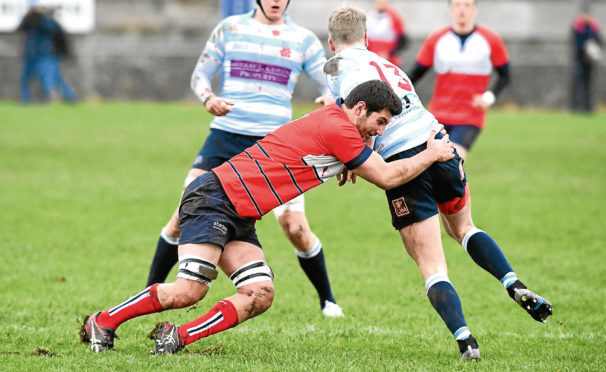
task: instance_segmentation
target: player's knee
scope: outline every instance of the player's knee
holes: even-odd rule
[[[208,286],[189,280],[178,280],[174,283],[172,283],[166,294],[168,295],[164,298],[161,298],[161,303],[165,309],[175,309],[182,308],[194,305],[199,301],[204,298],[208,290]]]
[[[245,309],[248,319],[264,312],[271,306],[274,298],[273,273],[271,269],[264,260],[254,260],[243,265],[231,274],[230,278],[236,287],[239,294],[244,295],[246,300]]]
[[[173,288],[172,303],[174,308],[180,308],[190,306],[196,303],[205,296],[210,286],[212,280],[217,279],[218,273],[215,265],[202,257],[187,255],[179,258],[180,262],[179,267],[178,278]]]
[[[292,241],[300,241],[303,239],[305,231],[304,232],[304,227],[300,224],[294,223],[296,224],[290,224],[286,226],[285,231],[286,234],[288,238]]]
[[[194,305],[203,298],[205,293],[204,294],[200,292],[195,293],[187,292],[177,292],[173,297],[173,308],[182,308]]]
[[[238,289],[238,292],[245,295],[248,300],[248,302],[245,307],[246,315],[250,318],[261,314],[267,310],[272,305],[275,294],[273,283],[270,281],[265,281],[242,287]]]
[[[169,243],[174,245],[178,245],[178,241],[180,234],[180,229],[178,221],[177,221],[175,225],[172,220],[162,229],[161,234],[162,238]]]
[[[297,241],[301,240],[304,236],[306,231],[304,224],[299,221],[299,219],[292,217],[288,212],[281,216],[280,223],[284,232],[291,241]]]

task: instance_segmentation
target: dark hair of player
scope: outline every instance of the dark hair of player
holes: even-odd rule
[[[402,109],[402,103],[400,99],[393,91],[388,84],[380,80],[371,80],[360,84],[352,90],[344,101],[345,105],[349,108],[353,108],[358,102],[365,102],[367,109],[367,117],[374,112],[378,112],[384,109],[388,109],[393,117],[401,113]]]

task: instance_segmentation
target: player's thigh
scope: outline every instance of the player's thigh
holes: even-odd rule
[[[385,191],[389,209],[392,219],[392,225],[397,231],[403,228],[424,220],[439,213],[433,194],[433,187],[430,176],[426,170],[416,178],[404,184],[392,189]]]
[[[447,161],[434,163],[429,169],[431,175],[434,197],[440,211],[445,214],[452,214],[458,212],[465,204],[469,197],[469,193],[466,174],[463,167],[464,160],[456,153],[454,158]]]
[[[265,257],[262,249],[258,246],[249,242],[235,240],[227,243],[220,257],[218,264],[224,273],[229,277],[237,270],[245,265],[254,261],[265,261]]]
[[[459,243],[463,240],[465,234],[475,227],[472,220],[471,209],[471,198],[469,197],[466,202],[464,206],[458,212],[450,214],[441,214],[445,227],[445,228],[449,235]]]
[[[400,230],[400,234],[403,242],[408,253],[415,261],[418,265],[424,279],[426,280],[431,276],[439,272],[443,273],[447,273],[447,268],[441,240],[440,225],[438,215],[435,215],[424,220],[405,227]]]

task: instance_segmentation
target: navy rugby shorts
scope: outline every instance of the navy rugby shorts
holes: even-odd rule
[[[234,156],[239,154],[249,147],[255,144],[255,142],[264,137],[241,135],[217,129],[211,128],[210,132],[203,146],[200,150],[191,168],[196,168],[208,171],[222,164]]]
[[[452,214],[461,210],[469,199],[469,191],[465,173],[463,169],[463,159],[455,152],[455,157],[446,162],[436,162],[417,177],[407,183],[386,191],[388,203],[392,218],[392,226],[397,230],[428,218],[441,212],[445,214]],[[388,162],[411,157],[426,149],[426,143],[392,156],[385,161]],[[439,132],[436,138],[441,138]]]
[[[450,141],[459,145],[460,145],[468,151],[472,148],[480,133],[481,129],[477,126],[465,124],[454,125],[450,125],[444,124],[444,128],[449,135]]]
[[[223,249],[227,243],[235,240],[247,242],[262,248],[256,233],[254,218],[239,216],[230,200],[225,193],[216,175],[211,171],[196,178],[185,190],[179,209],[179,214],[181,233],[178,244],[195,243],[213,243],[219,245]]]

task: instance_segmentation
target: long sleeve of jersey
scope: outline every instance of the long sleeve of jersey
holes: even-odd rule
[[[417,63],[413,69],[408,73],[408,75],[412,83],[415,84],[421,77],[425,75],[425,74],[429,69],[429,67],[424,66],[418,63]]]
[[[505,65],[495,68],[498,75],[498,79],[493,85],[491,90],[495,96],[498,96],[501,91],[510,83],[510,78],[509,65],[505,63]]]
[[[221,22],[213,32],[200,56],[191,76],[191,88],[195,95],[202,101],[210,94],[212,94],[211,84],[210,80],[221,67],[223,64],[223,60],[224,54],[222,46],[223,42],[220,36],[224,33],[220,32],[223,24]]]

